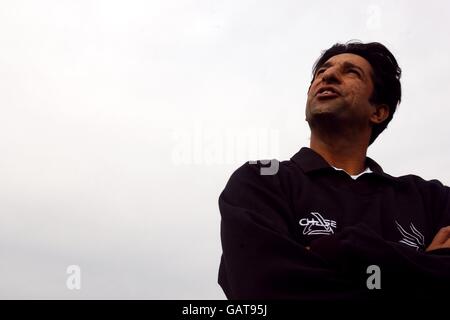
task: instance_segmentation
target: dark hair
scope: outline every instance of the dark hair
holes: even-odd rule
[[[370,64],[373,70],[372,79],[374,86],[374,90],[369,102],[373,104],[386,104],[389,108],[389,115],[387,119],[381,123],[373,126],[369,146],[387,126],[392,119],[397,107],[401,100],[401,85],[400,81],[401,73],[401,69],[392,53],[383,45],[377,42],[364,43],[352,40],[344,44],[336,43],[330,48],[322,52],[322,54],[313,66],[313,80],[317,70],[329,59],[337,54],[350,53],[358,55],[366,59]]]

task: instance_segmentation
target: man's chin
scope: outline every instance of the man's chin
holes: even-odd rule
[[[311,110],[316,112],[325,111],[329,111],[337,109],[343,104],[338,101],[339,100],[333,99],[324,99],[320,100],[315,100],[313,105],[311,106]]]
[[[313,118],[320,117],[318,118],[324,117],[328,118],[329,117],[336,117],[338,113],[338,106],[332,105],[320,105],[312,107],[309,113],[309,118]]]
[[[322,110],[317,110],[309,115],[306,120],[311,128],[316,128],[320,129],[321,128],[325,130],[333,130],[339,128],[342,121],[336,112],[332,110],[328,110],[320,109]]]
[[[337,120],[337,116],[336,113],[329,110],[320,110],[318,111],[310,114],[310,115],[309,119],[313,121],[316,120],[324,120],[333,119]]]

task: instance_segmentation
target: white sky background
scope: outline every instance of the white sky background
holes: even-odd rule
[[[0,298],[120,299],[225,299],[216,281],[221,253],[218,198],[232,172],[247,160],[269,158],[288,159],[302,147],[309,145],[309,129],[304,119],[306,93],[311,77],[311,68],[321,51],[336,43],[353,39],[382,42],[393,52],[403,70],[403,101],[390,125],[369,150],[369,154],[391,175],[414,173],[428,179],[437,178],[446,184],[450,183],[449,101],[450,47],[446,34],[450,27],[450,3],[446,1],[251,1],[247,0],[219,1],[74,1],[48,0],[34,1],[0,0]],[[68,290],[66,268],[74,264],[82,267],[81,290]]]

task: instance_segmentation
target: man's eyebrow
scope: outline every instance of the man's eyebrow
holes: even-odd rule
[[[364,76],[365,74],[364,70],[360,67],[350,62],[346,61],[343,63],[343,67],[346,68],[355,68],[359,70]],[[333,65],[334,64],[329,61],[327,61],[321,66],[317,70],[317,71],[321,69],[325,68],[325,69]]]
[[[343,63],[344,68],[356,68],[356,69],[360,70],[363,75],[365,74],[362,68],[350,62],[347,61]]]
[[[332,63],[328,61],[326,62],[317,69],[318,70],[322,69],[323,68],[327,68],[333,65],[332,64]]]

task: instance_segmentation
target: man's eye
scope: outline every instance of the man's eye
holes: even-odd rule
[[[326,70],[324,69],[320,69],[317,71],[317,75],[322,73]]]
[[[360,73],[355,69],[350,69],[347,71],[357,74],[359,77]]]

